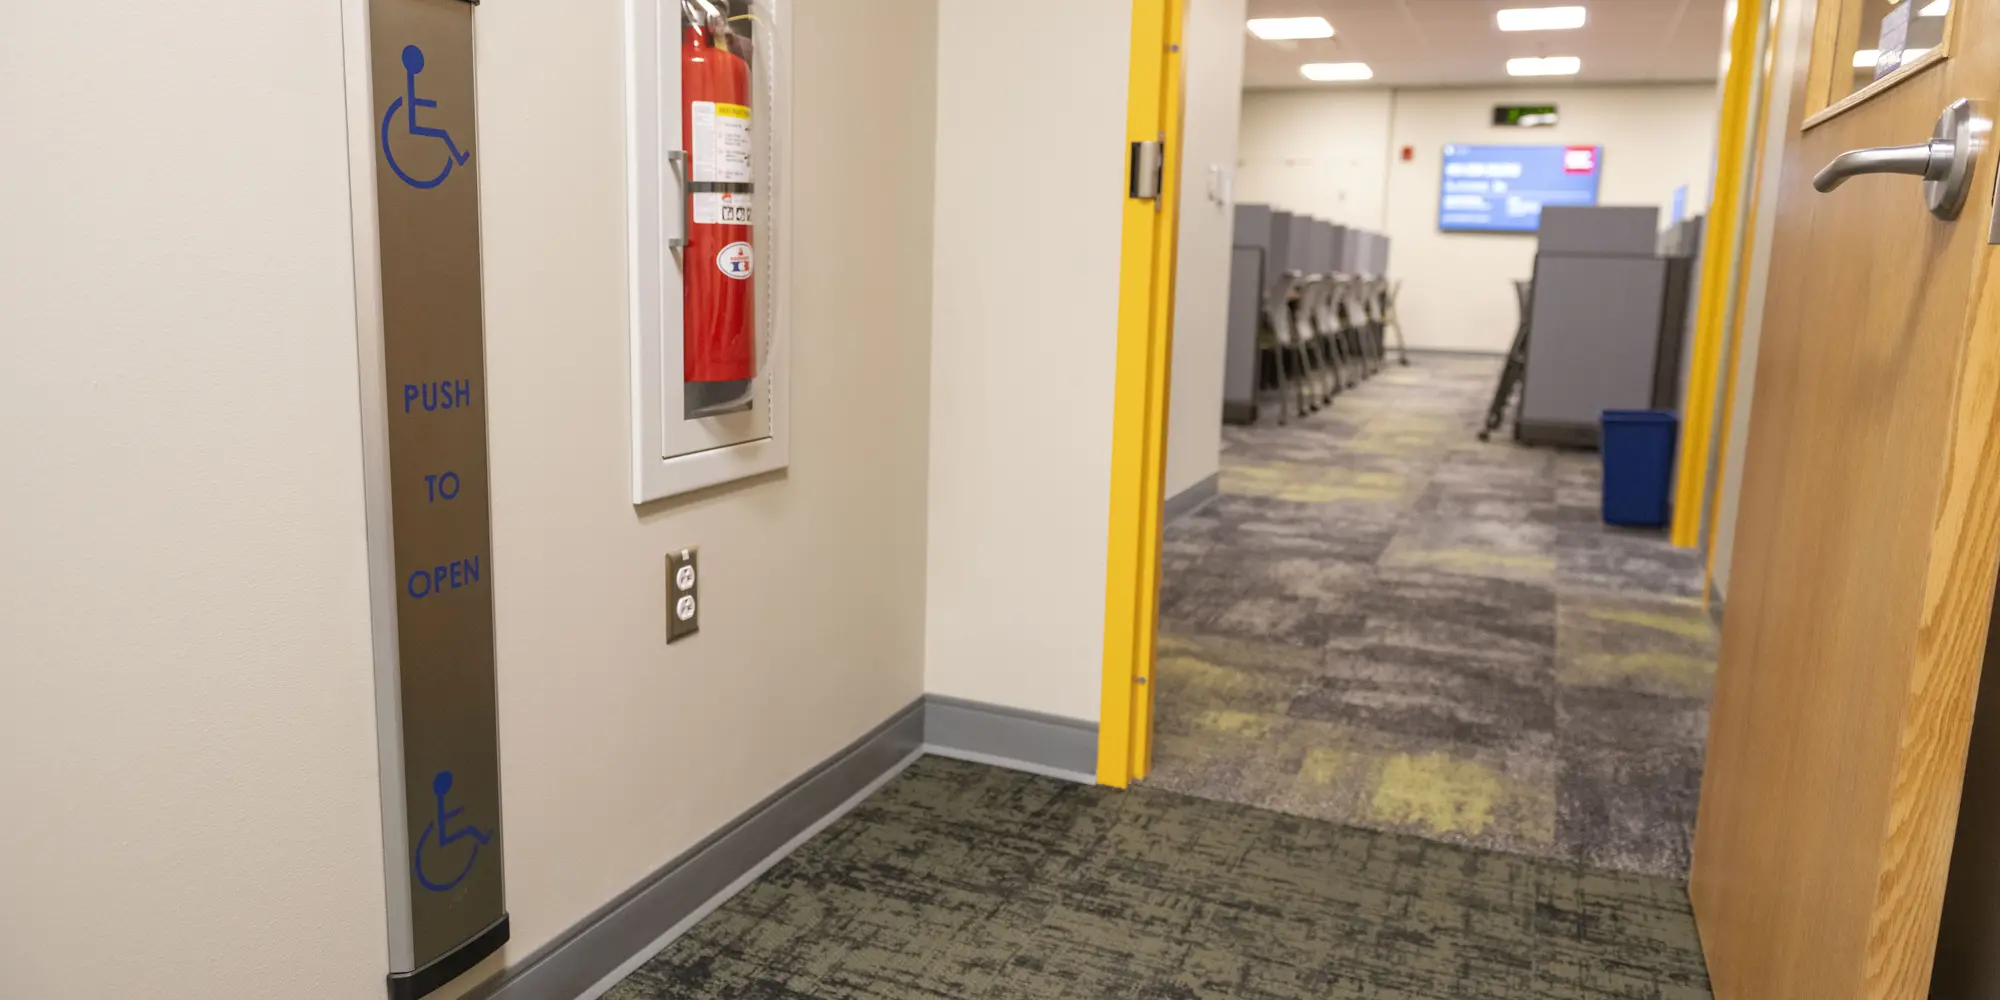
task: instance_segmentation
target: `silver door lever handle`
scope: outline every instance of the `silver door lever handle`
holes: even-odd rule
[[[1850,178],[1862,174],[1888,173],[1921,176],[1924,202],[1934,217],[1948,221],[1956,218],[1970,189],[1973,169],[1990,125],[1969,99],[1957,99],[1937,118],[1930,140],[1920,144],[1852,150],[1839,154],[1813,177],[1813,187],[1820,192],[1830,192]]]
[[[1820,192],[1832,191],[1851,177],[1866,174],[1900,174],[1921,176],[1932,181],[1943,180],[1950,171],[1954,158],[1954,143],[1947,139],[1934,139],[1926,143],[1903,146],[1858,149],[1839,154],[1813,177],[1813,187]]]

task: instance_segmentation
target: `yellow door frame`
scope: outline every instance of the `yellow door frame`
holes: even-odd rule
[[[1756,45],[1762,4],[1739,2],[1731,29],[1728,67],[1724,82],[1717,133],[1714,179],[1707,222],[1704,226],[1699,298],[1678,447],[1671,541],[1677,547],[1690,548],[1700,544],[1704,493],[1709,465],[1712,426],[1715,415],[1719,361],[1727,309],[1734,238],[1742,211],[1741,192],[1752,79],[1757,67]]]
[[[1152,690],[1171,351],[1181,149],[1182,36],[1186,0],[1133,0],[1126,141],[1162,143],[1164,164],[1158,199],[1125,198],[1123,217],[1110,494],[1103,670],[1097,777],[1100,783],[1121,788],[1146,775],[1150,762]]]
[[[1768,150],[1774,130],[1769,118],[1772,93],[1776,85],[1789,82],[1774,79],[1779,35],[1778,27],[1785,0],[1770,0],[1764,15],[1768,29],[1755,68],[1758,84],[1752,88],[1749,127],[1749,185],[1741,214],[1743,234],[1739,259],[1734,263],[1730,304],[1723,340],[1725,346],[1721,369],[1723,382],[1720,418],[1713,437],[1717,451],[1712,466],[1716,473],[1706,487],[1704,518],[1699,537],[1705,540],[1703,606],[1708,607],[1713,597],[1716,556],[1716,526],[1728,476],[1729,440],[1737,400],[1742,334],[1751,278],[1751,263],[1757,249],[1756,230]]]

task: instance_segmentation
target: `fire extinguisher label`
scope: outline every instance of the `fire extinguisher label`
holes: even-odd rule
[[[692,196],[693,202],[693,223],[700,224],[753,225],[752,195],[748,193],[697,193]]]
[[[691,119],[691,158],[694,181],[748,183],[752,181],[750,111],[747,106],[723,102],[693,101],[689,103]]]
[[[740,280],[747,280],[752,276],[753,266],[753,254],[751,246],[748,242],[738,241],[727,245],[717,254],[716,263],[719,270],[727,277]]]

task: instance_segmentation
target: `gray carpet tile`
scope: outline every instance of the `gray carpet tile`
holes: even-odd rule
[[[1497,371],[1498,359],[1428,356],[1378,375],[1316,415],[1286,425],[1226,428],[1220,496],[1165,530],[1153,787],[1450,842],[1677,877],[1685,876],[1716,647],[1715,629],[1700,605],[1701,565],[1696,553],[1672,548],[1660,532],[1608,527],[1599,518],[1600,456],[1476,440]]]
[[[1441,1000],[1465,998],[1560,1000],[1705,1000],[1710,996],[1685,894],[1669,880],[1468,848],[1147,789],[1120,792],[933,757],[921,760],[611,989],[606,1000],[939,1000],[943,998],[1211,1000]]]

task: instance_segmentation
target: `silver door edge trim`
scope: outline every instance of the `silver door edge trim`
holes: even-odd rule
[[[348,131],[350,207],[353,248],[359,407],[371,631],[375,686],[376,724],[389,973],[414,972],[414,927],[409,881],[401,871],[409,850],[404,774],[392,507],[390,493],[385,346],[374,158],[372,74],[369,0],[341,0]]]

